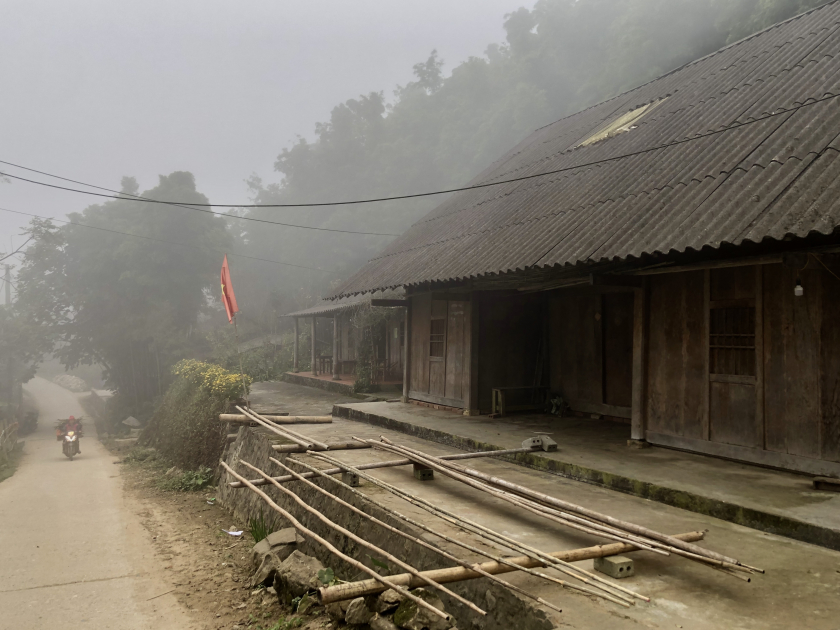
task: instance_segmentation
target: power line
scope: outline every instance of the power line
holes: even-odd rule
[[[55,221],[71,225],[147,240],[165,243],[182,247],[190,247],[198,249],[205,249],[195,245],[175,242],[163,239],[129,233],[110,229],[66,220],[58,219],[0,207],[0,211],[18,214],[46,220]],[[249,256],[241,254],[212,249],[212,251],[222,254],[226,253],[230,256],[252,260],[272,263],[292,267],[327,273],[338,273],[333,270],[315,268],[279,261]],[[20,251],[23,245],[18,250],[6,258]],[[32,236],[27,242],[32,239]]]
[[[1,262],[15,255],[20,252],[27,243],[32,240],[32,239],[31,235],[30,238],[21,245],[18,249],[2,258],[0,258],[0,262]]]
[[[189,210],[202,212],[216,216],[294,228],[338,233],[379,236],[398,236],[398,234],[344,230],[309,226],[227,214],[205,209],[207,207],[260,207],[258,206],[221,206],[217,204],[194,204],[186,205],[186,202],[174,202],[162,201],[125,192],[99,186],[68,178],[9,162],[0,160],[0,163],[43,175],[97,189],[115,193],[115,195],[104,195],[50,184],[36,181],[9,174],[8,176],[21,181],[53,188],[114,199],[143,201],[174,206]]]
[[[690,137],[624,154],[576,165],[499,181],[421,193],[384,197],[353,200],[308,203],[274,204],[188,204],[192,207],[259,208],[297,208],[353,205],[420,198],[479,189],[519,182],[598,165],[644,154],[702,139],[764,121],[777,116],[786,115],[804,108],[839,97],[839,93],[810,101],[792,108],[772,112],[751,120]],[[109,195],[60,186],[28,179],[6,173],[0,171],[0,176],[5,176],[38,185],[83,194],[114,199],[125,199],[124,194],[116,195]],[[87,186],[108,190],[103,188],[45,173],[0,160],[1,163]],[[148,202],[167,205],[182,205],[183,202],[150,199],[142,197],[137,198]],[[397,236],[392,234],[349,232],[352,233]],[[292,227],[307,229],[320,229],[297,225]]]

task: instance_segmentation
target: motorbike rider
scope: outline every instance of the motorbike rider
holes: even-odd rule
[[[75,432],[77,438],[82,438],[82,427],[81,422],[71,415],[63,424],[61,428],[62,436],[65,435],[71,431]],[[77,453],[81,455],[80,446],[80,442],[77,446]]]

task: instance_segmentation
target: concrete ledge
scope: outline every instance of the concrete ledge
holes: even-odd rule
[[[509,461],[538,470],[583,482],[589,483],[701,514],[710,516],[765,532],[840,551],[840,531],[787,517],[697,494],[570,463],[546,457],[536,452],[501,457]],[[414,424],[340,405],[335,405],[332,412],[333,416],[370,424],[446,445],[465,451],[502,450],[506,447]]]
[[[353,397],[357,396],[353,390],[353,385],[345,382],[326,380],[315,378],[302,374],[288,373],[288,372],[281,375],[281,380],[294,384],[318,388],[324,390]]]

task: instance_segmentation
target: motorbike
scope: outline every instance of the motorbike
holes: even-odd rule
[[[76,432],[71,430],[64,434],[62,442],[62,446],[63,454],[72,461],[75,455],[79,454],[80,450],[79,445],[79,437]]]
[[[81,453],[80,449],[79,440],[83,435],[82,430],[81,423],[75,420],[71,416],[71,420],[59,420],[56,430],[56,440],[62,442],[62,453],[72,461],[75,456]]]

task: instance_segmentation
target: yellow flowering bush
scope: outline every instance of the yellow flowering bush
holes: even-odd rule
[[[229,400],[243,396],[248,392],[243,392],[243,376],[229,371],[218,365],[191,359],[181,361],[174,366],[173,371],[174,375],[184,379],[199,387],[212,396]],[[251,378],[245,374],[244,378],[245,386],[249,387],[251,383]]]
[[[227,426],[219,420],[219,414],[225,412],[230,401],[243,396],[243,381],[241,376],[214,364],[191,359],[179,361],[173,368],[174,380],[141,436],[140,445],[156,448],[166,461],[185,470],[215,469],[226,445]],[[245,388],[250,385],[251,379],[245,375]]]

